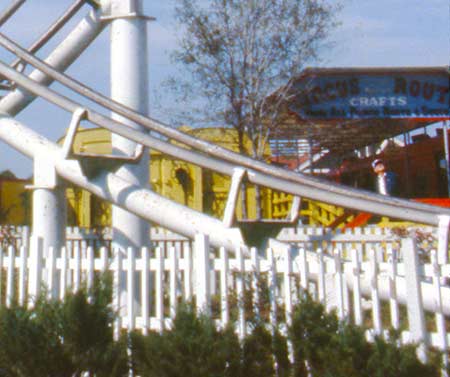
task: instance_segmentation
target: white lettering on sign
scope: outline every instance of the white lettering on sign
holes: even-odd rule
[[[403,96],[396,97],[396,96],[387,97],[383,96],[379,97],[364,97],[356,97],[350,98],[349,102],[351,106],[381,107],[386,106],[407,106],[407,97]]]

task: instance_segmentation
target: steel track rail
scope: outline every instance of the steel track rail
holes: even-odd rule
[[[144,187],[140,187],[106,170],[100,172],[95,176],[85,177],[81,161],[68,159],[62,148],[12,118],[27,106],[35,99],[36,95],[18,85],[16,89],[4,97],[0,102],[0,139],[28,157],[40,160],[44,159],[49,166],[53,166],[60,177],[146,220],[157,223],[166,228],[190,238],[199,233],[209,234],[211,243],[216,247],[224,247],[229,251],[234,252],[237,247],[242,247],[244,241],[238,229],[229,227],[220,220],[206,215],[183,206],[163,197]],[[66,69],[105,27],[107,23],[101,19],[99,10],[94,5],[95,11],[91,11],[55,49],[46,59],[47,63],[62,71]],[[35,69],[28,78],[23,75],[18,75],[41,85],[45,88],[53,82],[52,78]],[[17,72],[10,68],[11,73]]]
[[[101,13],[97,10],[91,10],[73,29],[65,38],[45,59],[46,63],[59,70],[63,71],[68,68],[102,31],[107,24],[101,20]],[[25,91],[16,89],[9,93],[0,100],[0,109],[10,115],[15,116],[37,98]],[[54,81],[47,75],[36,69],[28,76],[33,80],[47,86],[48,86]]]
[[[12,2],[9,7],[6,8],[0,15],[0,27],[14,15],[18,10],[24,4],[26,0],[17,0],[13,2]]]
[[[29,47],[27,51],[31,54],[33,54],[40,50],[70,19],[72,19],[75,15],[82,7],[86,2],[86,0],[76,0],[43,34]],[[20,58],[11,63],[11,67],[16,68],[24,60]]]
[[[98,93],[79,82],[56,70],[41,60],[32,55],[15,43],[0,33],[0,44],[56,81],[100,105],[125,117],[149,129],[209,155],[229,162],[235,165],[241,166],[268,174],[274,177],[304,184],[314,188],[323,189],[324,182],[311,177],[288,171],[268,165],[218,146],[190,136],[158,121],[144,116]],[[358,196],[365,200],[369,197],[371,202],[391,205],[395,205],[400,211],[403,206],[404,211],[413,208],[424,211],[426,206],[414,202],[389,198],[358,190],[354,190],[333,184],[334,189],[354,198]],[[432,213],[441,213],[443,209],[433,208]],[[352,208],[351,203],[341,205]],[[326,187],[330,187],[330,183],[326,182]],[[401,219],[401,214],[396,215]],[[228,174],[222,170],[221,173]]]
[[[363,211],[376,213],[401,219],[419,222],[438,226],[439,220],[439,215],[445,214],[450,215],[450,210],[427,205],[418,204],[404,200],[386,197],[356,190],[343,188],[337,185],[333,185],[327,182],[309,178],[293,172],[283,172],[288,178],[279,177],[279,169],[264,164],[265,173],[258,170],[248,169],[248,178],[250,182],[301,196]],[[133,129],[88,109],[88,120],[97,125],[136,142],[200,166],[217,171],[224,174],[232,175],[236,165],[213,157],[174,145]],[[53,103],[70,112],[74,112],[81,105],[32,80],[0,62],[0,73],[6,76],[28,91]],[[273,169],[275,174],[270,174]],[[259,161],[256,165],[262,165]]]
[[[83,189],[104,200],[120,207],[144,219],[192,239],[199,233],[208,234],[212,245],[217,248],[224,247],[230,252],[235,252],[236,248],[242,246],[244,241],[238,229],[226,227],[222,221],[184,206],[166,198],[145,187],[139,186],[108,171],[104,170],[100,171],[98,175],[88,178],[83,172],[82,166],[78,160],[67,159],[63,157],[61,147],[35,132],[10,116],[0,114],[0,138],[23,154],[33,159],[43,159],[49,167],[54,167],[59,177]]]

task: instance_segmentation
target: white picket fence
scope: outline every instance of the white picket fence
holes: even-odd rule
[[[122,328],[140,329],[145,333],[151,329],[159,331],[170,326],[180,302],[194,299],[198,309],[211,315],[221,327],[231,322],[235,323],[237,333],[242,337],[249,331],[249,318],[258,316],[284,331],[291,320],[294,307],[302,291],[307,291],[330,310],[335,309],[339,317],[371,328],[367,335],[384,334],[388,328],[402,329],[402,342],[421,342],[421,356],[425,359],[425,349],[432,346],[448,352],[450,339],[446,329],[450,314],[450,267],[447,256],[439,255],[431,241],[422,255],[414,238],[402,238],[390,232],[371,228],[343,233],[304,228],[300,230],[286,230],[262,252],[252,248],[247,254],[241,248],[232,254],[210,248],[207,236],[198,235],[194,242],[171,233],[158,230],[153,232],[153,246],[139,250],[130,249],[125,252],[112,251],[109,247],[109,235],[103,235],[100,239],[93,234],[84,234],[80,230],[68,229],[68,246],[60,250],[42,250],[42,242],[32,237],[29,242],[19,237],[20,233],[28,234],[26,230],[19,230],[17,245],[0,250],[0,305],[10,305],[15,301],[21,304],[32,303],[44,283],[51,298],[62,298],[67,291],[79,289],[84,282],[88,287],[93,284],[95,273],[111,271],[114,277],[114,307],[119,314],[115,326],[116,333]],[[256,287],[267,287],[266,295]]]

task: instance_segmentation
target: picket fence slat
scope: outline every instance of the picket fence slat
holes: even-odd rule
[[[359,247],[352,250],[352,261],[353,289],[353,298],[354,314],[354,318],[355,324],[359,326],[362,325],[363,320],[362,311],[362,299],[360,279],[361,269],[361,248]]]
[[[40,290],[42,281],[47,285],[49,298],[62,299],[68,291],[75,291],[83,286],[92,287],[97,274],[108,271],[113,273],[113,308],[119,314],[114,324],[114,336],[118,337],[122,329],[139,329],[145,333],[151,330],[161,331],[171,326],[180,300],[196,302],[198,310],[209,314],[223,328],[233,321],[237,332],[241,338],[250,331],[249,322],[252,318],[269,320],[270,324],[284,331],[291,322],[295,305],[305,291],[326,305],[327,310],[336,309],[340,318],[349,320],[358,325],[363,324],[365,318],[371,317],[372,334],[386,334],[389,326],[400,330],[401,313],[414,305],[415,325],[402,332],[402,342],[411,342],[427,338],[427,345],[449,351],[449,334],[446,327],[450,313],[450,288],[448,284],[450,265],[441,261],[436,250],[431,252],[431,261],[423,257],[413,269],[405,256],[412,242],[403,243],[386,231],[362,230],[339,234],[334,238],[326,231],[310,229],[298,234],[290,233],[284,236],[301,238],[304,244],[264,250],[237,248],[235,253],[210,249],[207,236],[199,235],[193,243],[181,237],[165,240],[162,233],[158,233],[157,247],[128,250],[124,253],[93,242],[94,238],[85,239],[82,230],[73,229],[74,242],[59,250],[43,250],[41,240],[32,237],[29,241],[20,241],[21,247],[11,247],[0,252],[0,306],[11,306],[15,301],[23,305],[32,305]],[[435,329],[432,333],[421,325],[421,320],[426,310],[434,313]],[[424,300],[409,297],[408,281],[414,281]],[[268,290],[267,303],[262,293],[261,288]],[[443,353],[443,363],[448,366],[448,357]],[[138,296],[127,292],[140,292]],[[387,311],[380,308],[385,304]]]
[[[119,314],[116,317],[114,325],[114,337],[116,340],[119,339],[122,326],[122,318],[124,317],[123,312],[121,298],[121,289],[123,282],[122,271],[123,273],[123,256],[121,251],[117,249],[114,253],[115,256],[115,260],[113,264],[113,308],[115,312]]]
[[[150,304],[151,300],[150,295],[150,259],[149,250],[147,247],[143,247],[141,257],[142,255],[141,264],[142,262],[141,276],[141,291],[142,319],[143,319],[141,327],[143,330],[143,334],[147,335],[150,328]]]
[[[376,250],[372,247],[369,252],[370,258],[370,273],[371,289],[372,311],[372,318],[374,327],[374,331],[377,335],[381,334],[383,330],[382,326],[381,313],[381,309],[378,283],[379,269]]]
[[[260,259],[258,251],[255,247],[252,247],[250,251],[251,253],[251,266],[250,270],[252,273],[251,281],[252,297],[254,309],[254,314],[256,319],[260,319],[261,315],[260,310],[260,278],[261,280],[260,273]]]
[[[440,259],[437,250],[432,250],[431,259],[431,263],[433,267],[433,273],[432,277],[434,289],[434,295],[437,305],[437,309],[435,313],[435,318],[439,345],[441,350],[448,350],[448,345],[445,318],[442,308],[441,283],[441,268],[439,264]],[[446,377],[449,363],[448,356],[448,352],[444,352],[442,357],[443,373]]]
[[[3,304],[2,300],[3,290],[3,278],[4,274],[3,272],[4,266],[3,249],[0,248],[0,306],[1,308]]]
[[[389,292],[390,300],[389,298],[390,312],[391,326],[396,330],[398,330],[400,326],[400,318],[399,307],[397,299],[396,279],[397,273],[397,259],[395,255],[391,245],[388,245],[387,248],[389,257],[388,258],[389,265],[388,269],[389,281]]]
[[[6,298],[6,306],[9,307],[11,306],[14,299],[14,290],[15,268],[15,249],[11,244],[8,248],[7,271],[7,275]]]
[[[155,274],[156,284],[155,282],[156,290],[155,300],[156,302],[156,310],[157,328],[159,331],[163,331],[165,327],[164,318],[164,296],[163,287],[164,269],[164,265],[163,252],[161,247],[157,247],[156,252],[156,269]]]
[[[242,248],[238,247],[236,250],[237,270],[236,283],[236,289],[238,304],[238,334],[241,340],[246,336],[245,316],[245,310],[244,306],[245,294],[245,280],[244,276],[245,270],[244,258]]]
[[[270,312],[270,322],[275,328],[278,323],[277,313],[276,290],[277,284],[276,277],[276,273],[277,273],[273,250],[271,247],[267,251],[267,258],[269,265],[268,282],[269,290]]]
[[[228,254],[223,246],[220,250],[220,260],[221,264],[220,273],[220,284],[221,288],[220,292],[221,312],[221,319],[222,327],[226,327],[230,321],[229,300],[228,302],[229,292],[229,265]]]

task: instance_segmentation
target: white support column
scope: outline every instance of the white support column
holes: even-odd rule
[[[39,156],[34,159],[34,185],[30,187],[33,191],[33,207],[32,230],[32,236],[42,239],[44,255],[53,246],[58,256],[61,249],[65,244],[66,212],[66,205],[65,201],[64,188],[59,185],[57,174],[52,159],[45,156]]]
[[[148,114],[148,76],[146,19],[143,18],[143,0],[111,0],[110,15],[112,19],[111,26],[111,98],[144,115]],[[149,240],[149,227],[148,222],[114,205],[112,212],[113,240],[114,246],[124,251],[128,247],[139,248],[148,244]],[[125,165],[117,171],[117,175],[137,185],[147,187],[149,180],[149,164],[148,153],[145,152],[143,157],[139,164],[133,165]],[[112,136],[113,153],[129,156],[134,156],[137,144],[117,135]],[[142,129],[138,125],[125,119],[117,114],[113,114],[112,118],[137,129]]]

